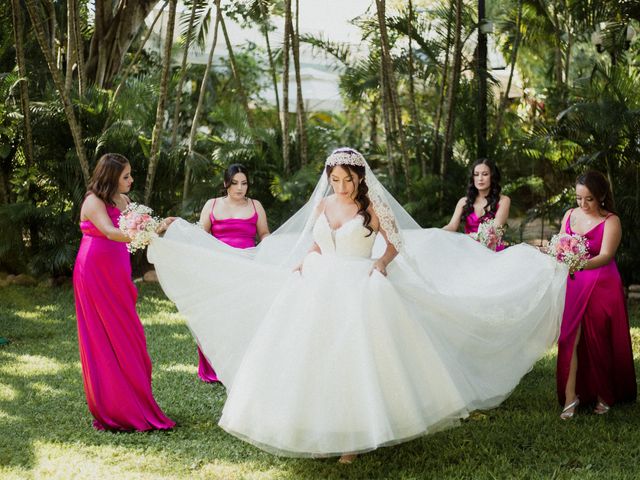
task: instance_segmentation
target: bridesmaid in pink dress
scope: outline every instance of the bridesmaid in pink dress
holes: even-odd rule
[[[476,233],[480,224],[485,221],[493,218],[497,226],[505,225],[509,216],[510,198],[501,194],[500,177],[499,169],[492,161],[483,158],[476,161],[472,166],[468,186],[467,195],[459,200],[449,223],[442,229],[454,232],[458,230],[463,221],[465,234]],[[496,252],[505,249],[504,244],[500,243],[495,247]]]
[[[621,240],[621,222],[615,212],[610,186],[605,176],[599,172],[591,171],[578,177],[576,187],[576,199],[579,208],[569,210],[563,218],[561,231],[571,234],[578,234],[587,237],[590,258],[582,271],[574,272],[573,278],[568,278],[565,306],[558,345],[557,372],[557,390],[559,402],[564,407],[560,417],[565,420],[573,417],[577,406],[581,403],[595,404],[594,414],[606,414],[614,403],[635,401],[636,395],[636,383],[627,311],[622,282],[614,257]]]
[[[73,273],[73,280],[78,329],[79,350],[88,407],[94,418],[93,426],[99,430],[135,430],[170,429],[176,424],[165,415],[154,400],[151,387],[151,362],[147,352],[144,330],[136,311],[137,291],[131,279],[131,263],[125,243],[130,239],[117,228],[120,213],[128,203],[127,193],[133,181],[129,161],[119,154],[105,154],[100,158],[94,171],[80,214],[80,227],[83,234]],[[172,220],[166,219],[163,228]]]
[[[249,186],[248,170],[242,164],[231,164],[225,172],[224,177],[224,184],[225,196],[211,199],[206,202],[201,212],[200,223],[205,231],[209,232],[217,239],[233,247],[242,249],[255,247],[257,237],[260,241],[269,234],[266,212],[260,202],[246,197]],[[198,347],[199,361],[198,375],[202,380],[209,383],[219,381],[217,375],[207,359]]]

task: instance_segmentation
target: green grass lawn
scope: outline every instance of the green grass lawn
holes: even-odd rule
[[[613,408],[608,416],[599,417],[582,410],[574,421],[561,423],[555,393],[555,351],[550,351],[523,380],[508,400],[498,409],[474,414],[459,427],[363,455],[350,465],[338,465],[335,459],[291,459],[272,456],[227,434],[216,425],[226,396],[223,386],[200,383],[197,377],[197,354],[194,342],[172,303],[168,301],[157,286],[141,285],[139,311],[146,330],[149,352],[154,364],[153,385],[157,402],[179,425],[171,432],[133,433],[96,432],[91,426],[92,419],[85,404],[78,350],[72,289],[16,286],[0,288],[0,336],[9,337],[11,344],[0,347],[0,478],[118,478],[211,478],[215,479],[320,478],[461,479],[526,478],[640,478],[640,411],[637,404]],[[640,307],[631,307],[635,351],[640,353]]]

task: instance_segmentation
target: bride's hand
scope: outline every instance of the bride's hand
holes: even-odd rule
[[[161,222],[160,223],[156,229],[156,233],[160,234],[166,231],[171,223],[177,219],[177,217],[167,217]]]
[[[387,276],[386,266],[385,262],[381,259],[376,259],[369,273],[370,276],[372,274],[374,270],[376,270],[380,273],[385,276]]]
[[[297,266],[293,268],[292,272],[294,273],[297,272],[301,275],[302,275],[303,262],[302,262],[297,265]]]

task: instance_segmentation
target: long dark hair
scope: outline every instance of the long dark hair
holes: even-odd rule
[[[357,176],[359,180],[357,186],[356,195],[354,199],[359,209],[357,213],[363,217],[363,226],[370,231],[367,236],[369,236],[373,233],[373,229],[370,225],[371,219],[371,215],[368,211],[368,208],[371,203],[368,194],[368,187],[365,178],[365,167],[356,165],[346,164],[341,164],[337,165],[328,165],[325,169],[328,178],[336,166],[339,166],[346,170],[351,174]]]
[[[251,184],[247,168],[244,165],[237,163],[232,164],[225,170],[223,178],[223,185],[222,189],[223,195],[228,195],[228,189],[230,186],[234,176],[238,173],[243,173],[247,180],[247,195],[249,191],[249,188]]]
[[[576,180],[576,185],[582,185],[586,187],[597,200],[601,208],[611,213],[617,214],[610,184],[605,175],[598,171],[590,170],[578,176]]]
[[[489,167],[490,171],[490,188],[487,197],[487,204],[484,209],[484,213],[480,219],[487,217],[494,218],[496,214],[501,192],[501,187],[500,182],[501,178],[500,171],[493,161],[486,158],[480,158],[474,162],[471,167],[466,198],[466,202],[463,208],[460,221],[464,222],[469,215],[474,211],[473,205],[479,193],[474,183],[474,172],[476,167],[480,165],[485,165]]]
[[[129,163],[128,159],[121,154],[113,153],[108,153],[101,156],[96,165],[89,183],[87,193],[85,196],[92,193],[106,204],[115,206],[113,198],[118,191],[119,180],[122,173],[125,168]]]

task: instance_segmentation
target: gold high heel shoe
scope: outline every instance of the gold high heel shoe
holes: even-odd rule
[[[576,397],[573,402],[572,401],[569,405],[565,406],[560,415],[561,420],[568,420],[572,418],[573,418],[576,408],[580,405],[580,401],[578,397]]]

